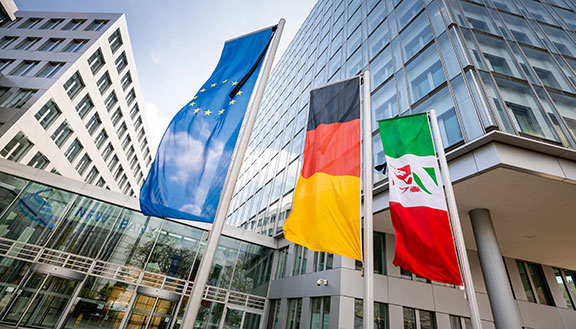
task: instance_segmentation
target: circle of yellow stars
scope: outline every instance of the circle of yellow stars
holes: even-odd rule
[[[213,112],[209,109],[203,111],[200,107],[196,107],[194,110],[194,114],[202,112],[205,116],[210,116]],[[192,107],[194,107],[197,103],[193,101],[198,98],[198,95],[195,95],[192,100],[192,102],[187,106]],[[237,102],[235,101],[237,100],[233,99],[229,102],[229,105],[233,105]],[[216,83],[212,83],[209,88],[215,88],[218,84]],[[220,115],[224,113],[225,111],[226,110],[222,109],[217,113]],[[242,91],[238,91],[235,96],[240,96],[243,92]],[[238,84],[238,80],[231,83],[234,86]],[[206,90],[207,89],[203,88],[198,93],[202,93],[206,91]],[[221,84],[225,84],[228,80],[228,79],[221,81]]]

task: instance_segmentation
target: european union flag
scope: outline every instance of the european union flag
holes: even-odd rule
[[[154,161],[140,192],[140,204],[142,212],[147,215],[185,219],[206,222],[213,222],[224,183],[245,113],[261,67],[263,59],[272,38],[274,27],[226,42],[219,62],[212,75],[193,98],[178,112],[169,125],[160,144]]]

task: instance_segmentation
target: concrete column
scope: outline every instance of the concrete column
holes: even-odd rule
[[[500,250],[492,222],[489,209],[474,209],[469,212],[476,242],[480,261],[495,323],[496,329],[521,329],[522,326],[518,309],[514,299],[504,263]]]

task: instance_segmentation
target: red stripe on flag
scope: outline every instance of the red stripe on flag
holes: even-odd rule
[[[304,154],[304,161],[301,175],[305,178],[309,178],[314,174],[320,172],[335,176],[347,175],[360,177],[360,119],[356,119],[351,121],[342,123],[322,124],[313,130],[307,131]]]
[[[396,248],[393,264],[411,272],[434,281],[457,285],[462,285],[462,281],[456,255],[451,229],[446,211],[425,207],[405,207],[396,202],[390,202],[390,208],[393,225],[395,230]]]

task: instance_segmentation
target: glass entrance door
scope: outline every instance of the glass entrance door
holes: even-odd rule
[[[26,282],[19,290],[2,316],[2,322],[15,325],[51,329],[55,327],[59,319],[63,314],[78,284],[77,280],[66,279],[38,272],[32,272]]]
[[[223,320],[221,327],[223,329],[258,329],[260,321],[260,315],[258,314],[251,313],[235,308],[231,308],[227,306],[225,308],[225,312]]]
[[[130,313],[128,321],[126,325],[126,329],[165,329],[169,328],[175,310],[176,302],[164,299],[142,295],[138,295]]]

